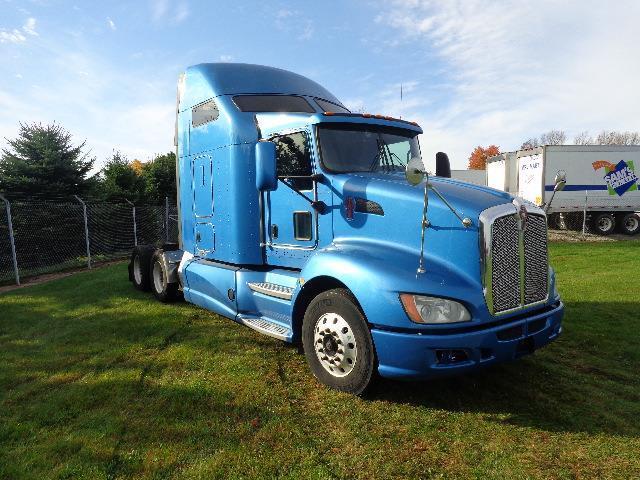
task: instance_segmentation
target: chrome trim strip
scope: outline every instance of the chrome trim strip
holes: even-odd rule
[[[252,290],[258,293],[277,298],[285,300],[291,300],[293,293],[294,289],[293,288],[266,282],[257,282],[253,283],[247,283],[248,287]]]

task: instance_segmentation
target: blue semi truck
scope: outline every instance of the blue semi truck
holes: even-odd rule
[[[134,249],[129,267],[129,278],[139,290],[151,290],[159,300],[167,302],[180,298],[280,340],[298,344],[304,350],[310,369],[319,381],[331,387],[361,395],[378,375],[391,378],[432,378],[464,372],[531,353],[559,337],[564,307],[556,289],[554,273],[548,263],[546,214],[539,207],[501,191],[452,180],[447,155],[437,154],[435,177],[425,173],[417,139],[422,130],[416,123],[386,116],[352,113],[325,88],[305,77],[279,69],[259,65],[214,63],[191,66],[179,77],[176,116],[177,180],[180,242],[159,247],[139,246]]]

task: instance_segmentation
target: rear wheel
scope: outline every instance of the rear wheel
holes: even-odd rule
[[[304,316],[302,337],[306,359],[314,376],[322,383],[335,389],[358,395],[362,394],[371,385],[375,371],[375,354],[371,337],[364,314],[358,306],[352,294],[347,289],[333,289],[320,294],[311,301]]]
[[[611,213],[598,213],[593,218],[593,227],[596,233],[603,235],[607,235],[612,234],[614,230],[616,225],[615,218]]]
[[[622,217],[620,224],[620,228],[623,233],[629,235],[634,235],[640,232],[640,216],[635,213],[628,213]]]
[[[158,300],[164,303],[168,303],[176,301],[180,296],[178,282],[168,282],[168,273],[166,270],[166,265],[163,261],[163,250],[157,249],[153,255],[150,267],[151,288],[154,295]]]
[[[147,245],[134,247],[129,265],[129,278],[132,282],[135,288],[142,291],[150,291],[150,275],[149,271],[151,259],[154,251],[154,247]]]

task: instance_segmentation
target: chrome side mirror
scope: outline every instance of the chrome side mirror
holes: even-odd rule
[[[419,157],[413,157],[407,164],[405,172],[405,176],[408,183],[413,186],[417,185],[423,181],[425,176],[424,165],[422,161]]]
[[[560,191],[564,189],[566,184],[566,172],[563,170],[561,170],[556,173],[554,181],[554,192],[556,191]]]

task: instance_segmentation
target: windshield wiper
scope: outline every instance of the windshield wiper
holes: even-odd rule
[[[378,161],[381,157],[380,158],[380,154],[384,152],[380,144],[380,140],[376,138],[377,146],[377,151],[372,160],[369,167],[369,172],[373,172],[377,171]]]

